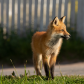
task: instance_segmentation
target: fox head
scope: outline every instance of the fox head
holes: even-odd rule
[[[58,19],[58,17],[56,17],[52,20],[54,21],[51,21],[50,25],[49,23],[49,30],[51,31],[52,35],[54,35],[60,38],[69,39],[71,35],[67,32],[66,27],[65,23],[64,25],[65,18],[66,16],[61,17],[63,18]]]

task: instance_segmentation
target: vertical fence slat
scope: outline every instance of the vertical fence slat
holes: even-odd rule
[[[49,22],[49,12],[50,0],[47,0],[47,7],[46,18],[46,29],[47,29]]]
[[[46,29],[46,19],[47,7],[47,0],[44,0],[43,11],[43,31],[47,30]]]
[[[82,26],[82,8],[83,8],[82,5],[82,0],[80,0],[80,10],[79,8],[80,12],[80,16],[79,20],[81,21],[78,23],[81,24],[81,25],[78,25],[80,26],[79,29],[80,27],[81,36],[82,34],[82,30],[81,32]]]
[[[38,0],[35,0],[35,11],[34,22],[34,27],[36,30],[37,26],[37,14],[38,4]]]
[[[76,29],[78,36],[79,36],[84,39],[84,1],[82,0],[78,0],[78,7],[77,20],[77,29]]]
[[[23,32],[25,32],[26,26],[26,0],[23,0]]]
[[[67,16],[68,14],[68,7],[70,7],[71,11],[71,13],[69,13],[70,18],[65,17],[70,20],[71,20],[71,27],[74,27],[75,23],[75,1],[77,0],[70,0],[71,1],[71,5],[72,6],[68,6],[68,4],[69,0],[63,0],[59,0],[58,16],[60,18],[62,14],[61,14],[62,12],[62,8],[61,10],[62,4],[62,2],[65,1],[65,7],[64,11],[65,9],[64,15]],[[78,0],[78,7],[77,20],[77,24],[76,22],[77,26],[77,32],[79,33],[81,37],[84,36],[84,23],[83,25],[84,19],[83,15],[84,13],[84,8],[83,10],[84,6],[83,8],[84,4],[84,1],[82,0]],[[6,2],[6,30],[8,34],[9,32],[9,21],[10,23],[9,14],[9,6],[11,3],[9,5],[9,0],[5,0]],[[43,29],[43,17],[44,13],[43,13],[45,8],[44,7],[44,0],[40,0],[41,1],[40,18],[39,24],[40,22],[40,27],[39,27],[42,32]],[[23,0],[23,31],[25,31],[26,25],[26,4],[27,0]],[[34,22],[34,28],[37,28],[38,20],[37,22],[38,18],[38,13],[37,15],[38,11],[38,4],[39,0],[36,0],[35,1],[35,9],[34,13],[35,11]],[[14,29],[15,17],[16,17],[15,14],[15,0],[12,0],[12,29]],[[17,0],[18,4],[18,11],[17,24],[18,32],[20,35],[20,1],[22,0]],[[29,25],[32,25],[32,13],[33,15],[32,10],[32,0],[28,0],[29,2]],[[49,21],[49,13],[50,7],[49,7],[51,3],[50,4],[50,0],[47,0],[47,5],[46,20],[46,28],[48,27]],[[3,7],[4,3],[4,0],[0,0],[1,4],[1,12],[0,17],[1,15],[1,23],[2,27],[4,24],[3,19],[4,15],[3,17],[4,14],[3,12],[4,10],[4,5]],[[53,0],[53,6],[51,12],[52,10],[52,19],[55,17],[56,9],[55,10],[56,6],[56,0]],[[69,4],[70,5],[70,2]]]
[[[3,28],[3,6],[4,0],[1,0],[1,24]]]
[[[0,1],[0,27],[1,25],[1,0]]]
[[[80,14],[78,15],[80,15],[78,20],[81,21],[77,24],[79,24],[79,30],[78,28],[79,32],[78,30],[80,37],[84,38],[83,34],[84,36],[83,27],[84,29],[83,24],[84,24],[83,21],[83,9],[84,7],[83,0],[80,0],[80,7],[79,11],[80,9]]]
[[[6,32],[9,33],[9,0],[6,0]]]
[[[41,12],[40,21],[40,29],[42,32],[43,26],[43,10],[44,0],[41,0],[41,7],[40,14]]]
[[[84,0],[83,0],[82,4],[83,6],[82,10],[83,9],[82,17],[83,15],[83,22],[82,20],[83,28],[82,26],[83,32],[82,30],[83,36],[82,34],[84,40]]]
[[[82,7],[83,11],[82,15],[83,17],[83,28],[82,26],[83,32],[83,40],[84,38],[84,14],[83,16],[84,12],[84,0],[83,0],[83,4],[82,2],[83,6],[83,9]]]
[[[68,0],[65,0],[65,5],[64,12],[64,16],[66,16],[66,19],[65,22],[67,26],[67,12],[68,4]]]
[[[12,30],[14,30],[14,22],[15,18],[14,20],[15,8],[15,0],[12,0]]]
[[[52,13],[52,21],[54,17],[55,17],[56,7],[56,0],[53,0],[53,4]]]
[[[77,29],[76,29],[78,33],[79,27],[80,19],[79,21],[80,15],[80,0],[78,0],[78,7],[77,18]]]
[[[71,7],[71,3],[69,1],[67,9],[67,27],[70,27],[70,17]]]
[[[64,6],[65,0],[62,0],[61,11],[61,17],[65,16],[64,15]]]
[[[59,0],[59,6],[58,15],[59,19],[61,16],[61,10],[62,0]]]
[[[20,33],[20,0],[18,0],[18,21],[17,28],[18,28],[17,31],[19,35]]]
[[[83,32],[84,28],[84,25],[83,27],[84,23],[84,10],[83,12],[84,8],[84,0],[82,0],[81,3],[81,18],[80,16],[81,21],[80,26],[81,24],[80,31],[81,29],[80,33],[81,32],[80,34],[83,39],[84,39],[84,30]]]
[[[81,0],[78,0],[78,7],[77,20],[77,30],[78,34],[81,30],[80,27],[81,29],[81,24],[80,26],[81,22],[81,18],[80,20],[81,16]]]
[[[31,25],[32,16],[31,18],[32,14],[32,0],[29,0],[29,25],[31,28],[32,23]]]
[[[71,21],[70,23],[72,24],[69,26],[74,27],[75,25],[75,0],[71,0],[71,19],[70,17]]]

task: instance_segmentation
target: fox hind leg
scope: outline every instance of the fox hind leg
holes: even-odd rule
[[[42,56],[40,55],[35,55],[34,53],[33,57],[33,61],[36,72],[36,74],[41,76],[41,66]]]

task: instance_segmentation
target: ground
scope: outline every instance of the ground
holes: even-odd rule
[[[61,74],[64,75],[84,75],[84,62],[79,62],[79,63],[65,64],[56,64],[55,69],[55,77],[56,75],[60,76]],[[3,70],[1,66],[0,68],[0,76],[3,71],[3,75],[12,75],[10,74],[14,71],[16,74],[16,76],[22,74],[24,74],[26,68],[26,71],[29,75],[35,75],[36,74],[33,66],[28,66],[25,68],[24,66],[19,66],[15,68],[11,67],[8,68],[3,66]],[[45,75],[44,70],[43,68],[42,71],[42,75]]]

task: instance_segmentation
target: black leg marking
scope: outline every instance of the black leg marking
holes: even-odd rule
[[[44,66],[45,71],[47,79],[49,78],[49,67],[47,63],[45,63]]]
[[[54,79],[54,70],[55,64],[53,64],[50,69],[52,79]]]

